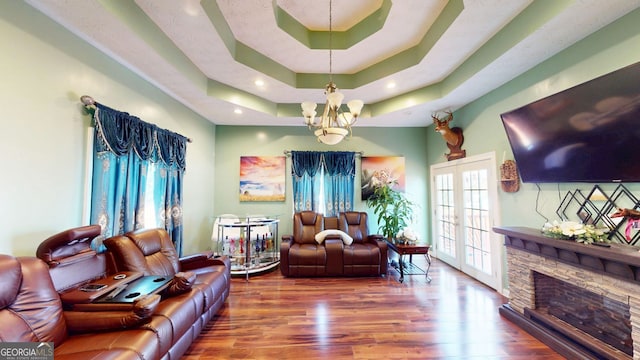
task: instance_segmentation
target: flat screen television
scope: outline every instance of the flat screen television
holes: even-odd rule
[[[640,182],[640,66],[639,62],[500,115],[523,182],[536,183],[587,182],[592,183],[621,182]]]

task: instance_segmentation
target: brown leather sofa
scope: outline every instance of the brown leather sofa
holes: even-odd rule
[[[368,217],[366,212],[345,212],[336,217],[324,217],[320,214],[309,211],[294,213],[293,222],[293,234],[282,236],[280,263],[281,272],[284,276],[295,277],[334,276],[378,276],[386,274],[388,265],[387,252],[387,245],[382,236],[369,234],[367,221]]]
[[[148,230],[119,237],[111,242],[120,244],[119,249],[132,253],[142,251],[134,244],[139,243],[147,254],[158,248],[165,254],[158,254],[144,261],[146,269],[123,270],[129,263],[118,263],[119,255],[109,251],[99,254],[91,249],[90,242],[100,234],[100,226],[94,225],[67,230],[51,237],[38,246],[37,258],[16,258],[0,254],[0,286],[4,289],[0,298],[0,341],[54,341],[55,359],[180,359],[205,325],[223,305],[229,294],[230,284],[230,262],[226,257],[212,258],[207,253],[179,259],[164,230]],[[115,275],[127,275],[131,280],[157,275],[151,277],[171,279],[157,295],[142,295],[132,303],[120,303],[102,302],[105,293],[88,293],[84,298],[77,296],[79,286],[97,282],[112,285],[119,281]],[[156,273],[164,266],[164,274]]]

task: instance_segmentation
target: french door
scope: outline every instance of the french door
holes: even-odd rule
[[[501,238],[492,232],[492,227],[497,225],[498,213],[496,164],[494,152],[431,166],[432,185],[431,190],[432,208],[434,212],[432,227],[435,251],[434,255],[439,259],[475,278],[500,292],[502,291],[502,247]]]

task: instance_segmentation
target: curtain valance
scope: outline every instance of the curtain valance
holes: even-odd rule
[[[329,175],[354,176],[355,174],[355,152],[324,152],[324,158],[325,168]]]
[[[292,175],[300,177],[306,174],[310,176],[315,176],[318,170],[322,168],[330,175],[355,176],[355,152],[328,152],[306,151],[291,151],[292,161]]]
[[[337,216],[340,212],[353,210],[355,167],[355,152],[340,152],[292,151],[292,183],[294,199],[294,208],[296,212],[308,210],[319,212],[331,217]]]
[[[175,166],[184,171],[186,164],[186,146],[187,138],[179,134],[157,127],[125,112],[115,110],[101,104],[96,104],[94,118],[99,144],[96,144],[100,151],[108,151],[120,156],[126,154],[132,150],[143,160],[160,160],[168,166]]]
[[[321,152],[303,151],[292,151],[291,155],[292,157],[292,173],[294,176],[301,177],[306,174],[310,176],[315,176],[317,172],[321,167],[321,160],[322,154]]]

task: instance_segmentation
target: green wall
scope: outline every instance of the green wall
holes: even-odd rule
[[[501,163],[504,153],[507,159],[514,159],[500,118],[500,114],[631,64],[640,61],[640,11],[636,10],[528,71],[528,72],[464,107],[454,113],[454,124],[464,129],[465,147],[468,156],[495,151],[497,160]],[[581,189],[587,193],[595,184],[579,183],[555,184],[540,184],[540,193],[535,184],[525,183],[517,193],[505,193],[499,190],[501,214],[501,224],[505,226],[526,226],[540,229],[545,221],[544,217],[552,220],[559,219],[555,212],[566,192]],[[442,161],[438,157],[439,135],[428,132],[427,142],[428,146],[426,163],[430,165]],[[640,183],[626,184],[636,195],[640,195]],[[603,189],[611,191],[615,188],[616,184],[601,184]]]
[[[300,118],[300,126],[292,127],[256,127],[218,126],[216,130],[215,163],[215,214],[231,213],[242,217],[250,214],[279,215],[281,220],[279,231],[281,235],[291,233],[292,229],[291,220],[293,213],[291,194],[290,157],[286,162],[286,202],[259,203],[239,201],[239,168],[241,156],[284,156],[284,150],[309,151],[362,151],[364,156],[404,156],[406,169],[406,193],[419,204],[417,216],[416,228],[425,238],[427,234],[427,166],[425,162],[426,154],[426,133],[430,128],[366,128],[366,119],[359,119],[360,125],[353,128],[353,137],[334,146],[330,146],[319,143],[308,129],[302,125],[304,119]],[[366,211],[372,214],[361,200],[357,193],[354,206],[356,210]],[[373,233],[377,230],[376,219],[372,217],[368,222]],[[356,164],[357,169],[356,184],[360,184],[360,158]]]
[[[2,57],[0,96],[2,103],[0,150],[2,154],[2,175],[0,179],[0,253],[16,255],[33,255],[41,241],[58,232],[87,223],[83,215],[87,154],[87,144],[91,118],[80,104],[79,97],[86,94],[111,107],[139,116],[144,120],[182,134],[195,140],[188,147],[184,197],[185,253],[191,253],[208,247],[211,231],[209,220],[213,215],[214,142],[215,126],[166,95],[155,87],[21,1],[0,1],[0,53]]]

